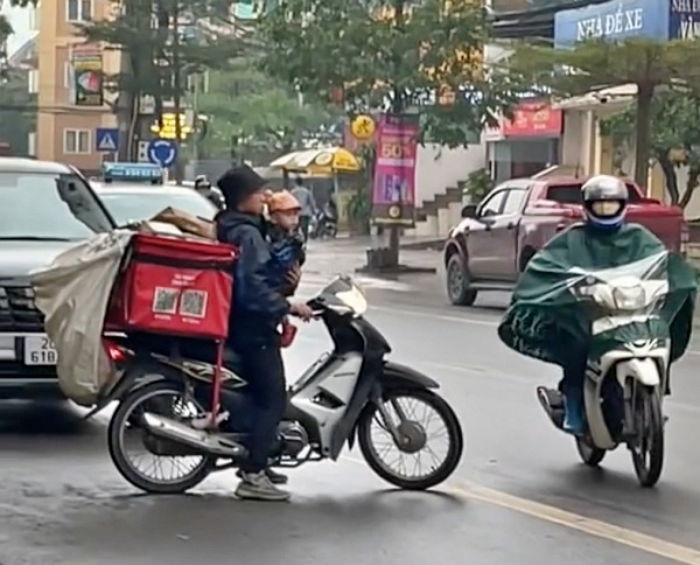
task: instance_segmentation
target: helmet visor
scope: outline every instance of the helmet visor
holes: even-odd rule
[[[590,204],[590,210],[593,215],[600,218],[612,218],[620,215],[623,209],[623,203],[617,200],[602,200],[600,201],[595,201]]]

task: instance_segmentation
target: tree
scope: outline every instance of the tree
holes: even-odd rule
[[[396,113],[420,112],[422,120],[421,138],[454,147],[468,144],[487,122],[495,126],[497,112],[508,109],[514,101],[516,89],[509,77],[495,69],[485,70],[482,61],[482,48],[489,38],[488,16],[480,2],[465,0],[424,0],[418,3],[402,0],[282,0],[263,18],[262,31],[267,49],[265,60],[266,68],[310,96],[319,96],[329,101],[340,90],[347,111],[391,110]],[[398,229],[394,228],[391,240],[392,257],[398,265]]]
[[[0,14],[0,45],[2,45],[7,38],[13,33],[12,27],[4,15]],[[30,5],[35,6],[39,0],[9,0],[9,5],[12,6],[26,7]],[[5,3],[3,0],[0,0],[0,9],[1,11]]]
[[[88,41],[103,42],[123,53],[123,67],[121,72],[107,78],[106,84],[124,99],[126,109],[121,117],[122,129],[127,130],[128,145],[126,158],[134,158],[134,128],[139,111],[139,101],[145,96],[151,96],[156,102],[156,116],[162,117],[164,100],[172,100],[175,115],[180,115],[182,99],[187,91],[187,77],[208,69],[223,68],[240,51],[241,38],[231,26],[216,26],[217,19],[226,3],[221,0],[112,0],[118,8],[116,19],[93,22],[81,26],[82,32]],[[177,181],[182,180],[182,167],[179,161],[175,167]],[[181,140],[181,123],[176,119],[176,141]],[[124,122],[132,126],[125,129]]]
[[[0,14],[0,84],[9,80],[9,71],[7,61],[6,44],[8,37],[13,34],[13,29],[6,17],[2,14]],[[15,6],[26,7],[29,5],[36,5],[38,0],[9,0],[9,6]],[[4,0],[0,0],[0,12],[5,4]]]
[[[257,67],[257,59],[249,57],[236,59],[227,69],[210,73],[208,92],[199,96],[198,111],[208,116],[207,134],[201,145],[206,152],[219,154],[232,150],[237,143],[244,151],[262,149],[268,153],[288,152],[304,138],[316,133],[323,127],[333,123],[333,116],[326,106],[319,104],[300,104],[299,96],[286,83],[272,77]]]
[[[651,109],[650,134],[650,154],[659,164],[664,174],[666,188],[672,203],[683,208],[687,206],[700,182],[700,129],[697,124],[700,123],[700,97],[691,93],[679,92],[656,93]],[[603,121],[601,125],[604,132],[624,140],[633,138],[635,129],[636,106],[633,105],[629,110]],[[688,174],[686,184],[682,193],[678,177],[679,168],[686,166]]]
[[[27,75],[26,71],[15,70],[11,69],[8,73],[7,82],[0,87],[0,141],[9,142],[14,155],[27,155],[29,133],[35,130],[36,112],[36,95],[28,94],[27,83]]]
[[[517,48],[508,63],[509,68],[523,80],[531,83],[544,91],[565,96],[579,95],[595,90],[627,84],[635,84],[637,88],[635,120],[635,179],[638,184],[646,185],[649,165],[653,97],[662,87],[675,88],[684,83],[693,84],[698,82],[700,67],[688,63],[696,60],[700,53],[700,42],[671,41],[663,43],[645,39],[629,39],[618,43],[601,40],[582,42],[570,50],[528,45],[522,45]]]

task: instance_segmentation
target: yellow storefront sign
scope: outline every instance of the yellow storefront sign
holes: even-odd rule
[[[177,135],[176,132],[176,115],[173,113],[164,113],[162,116],[162,128],[156,120],[150,128],[151,132],[163,139],[175,140]],[[186,122],[186,115],[182,112],[180,115],[180,123],[181,133],[180,140],[184,141],[192,134],[193,130]]]
[[[350,127],[352,135],[359,141],[366,141],[372,139],[376,130],[376,124],[373,117],[365,114],[363,114],[355,117],[352,121]]]

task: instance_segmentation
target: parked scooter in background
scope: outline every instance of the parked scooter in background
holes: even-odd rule
[[[309,237],[313,239],[335,238],[337,235],[337,219],[328,215],[325,210],[316,213],[311,219],[309,231]]]
[[[337,235],[338,211],[334,196],[331,195],[322,210],[317,211],[311,219],[309,231],[309,236],[314,239],[335,238]]]

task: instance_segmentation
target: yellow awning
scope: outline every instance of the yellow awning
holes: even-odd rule
[[[310,175],[329,175],[338,172],[356,172],[361,170],[360,164],[355,156],[349,151],[341,147],[331,147],[293,152],[283,156],[270,163],[270,167],[293,172],[304,173]]]

